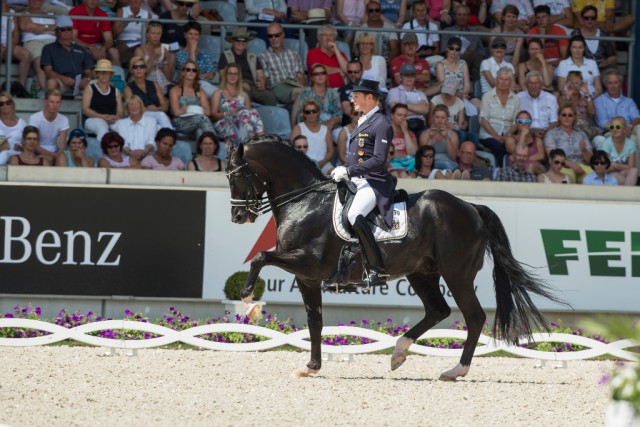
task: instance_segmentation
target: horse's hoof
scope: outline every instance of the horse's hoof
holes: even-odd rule
[[[249,304],[246,309],[246,316],[249,317],[250,321],[255,323],[256,322],[261,318],[261,308],[259,304],[255,303],[251,304]]]
[[[452,369],[441,374],[439,378],[440,381],[446,381],[453,382],[457,381],[457,377],[465,377],[469,370],[469,366],[465,366],[458,364]]]
[[[320,371],[319,370],[311,369],[307,367],[302,367],[304,368],[299,368],[294,370],[291,375],[292,377],[297,378],[305,378],[316,374]]]
[[[392,355],[391,362],[391,370],[393,371],[400,367],[406,360],[406,355],[402,353],[395,353]]]

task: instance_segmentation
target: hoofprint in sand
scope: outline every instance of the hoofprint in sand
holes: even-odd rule
[[[330,425],[353,426],[493,426],[533,426],[602,425],[609,398],[608,386],[600,384],[600,379],[611,372],[614,361],[571,361],[566,368],[535,368],[536,361],[522,358],[476,357],[470,374],[456,383],[437,381],[441,372],[451,367],[452,358],[412,355],[396,372],[389,369],[389,355],[356,355],[353,362],[326,362],[320,374],[307,378],[291,378],[291,371],[308,360],[308,353],[291,351],[245,352],[153,349],[139,350],[135,358],[124,355],[104,357],[105,348],[50,346],[23,348],[0,348],[0,423],[12,426],[111,426],[118,425],[147,426],[208,426],[231,425],[254,426],[303,426]]]

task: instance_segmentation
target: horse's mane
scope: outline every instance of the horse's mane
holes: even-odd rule
[[[323,174],[314,161],[310,159],[307,155],[300,151],[295,149],[289,142],[276,135],[266,134],[255,137],[244,142],[244,145],[268,144],[276,146],[275,149],[285,151],[289,155],[294,156],[294,161],[301,165],[310,172],[319,180],[328,180],[329,178]]]

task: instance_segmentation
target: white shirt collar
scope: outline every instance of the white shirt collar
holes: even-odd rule
[[[365,122],[366,122],[368,118],[369,118],[378,111],[379,111],[379,107],[377,106],[375,106],[370,112],[365,115],[361,116],[358,120],[358,126],[360,126]]]

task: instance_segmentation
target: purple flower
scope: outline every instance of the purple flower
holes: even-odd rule
[[[37,316],[41,316],[42,312],[41,308],[40,307],[36,307],[34,311]]]

